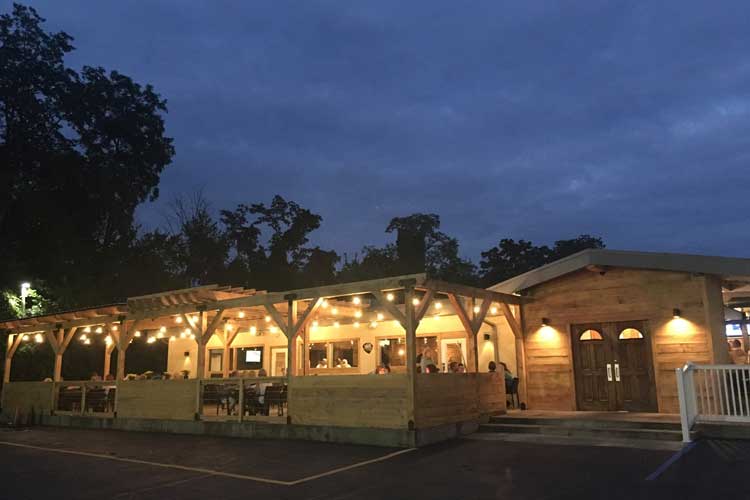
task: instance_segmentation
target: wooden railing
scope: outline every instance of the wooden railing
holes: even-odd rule
[[[683,441],[688,443],[691,439],[690,431],[695,424],[701,422],[739,422],[750,423],[750,365],[697,365],[690,363],[676,370],[678,394],[679,398]]]
[[[112,416],[115,410],[117,385],[115,381],[66,381],[64,382],[55,382],[53,392],[53,411],[62,414],[67,414],[97,416]]]
[[[286,410],[288,398],[288,388],[284,377],[258,377],[244,378],[213,378],[201,380],[199,401],[201,418],[218,418],[242,421],[259,416],[283,416]]]

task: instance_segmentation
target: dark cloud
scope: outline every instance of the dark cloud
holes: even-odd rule
[[[162,200],[141,210],[142,219],[153,226],[170,197],[202,187],[217,208],[267,199],[277,192],[323,214],[324,224],[315,242],[347,252],[386,240],[382,230],[392,216],[430,210],[442,215],[445,230],[459,238],[465,254],[473,258],[505,236],[547,242],[585,232],[602,235],[610,247],[637,249],[746,255],[748,215],[750,104],[750,6],[745,2],[515,2],[347,2],[309,1],[229,2],[141,1],[101,2],[32,2],[54,29],[65,29],[77,39],[72,64],[105,65],[152,84],[169,100],[168,126],[179,153],[162,179]]]

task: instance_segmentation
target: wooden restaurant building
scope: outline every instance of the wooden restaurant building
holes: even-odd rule
[[[240,288],[207,286],[131,298],[125,303],[0,323],[0,327],[10,331],[2,399],[3,414],[16,418],[31,415],[42,424],[255,437],[278,437],[410,446],[425,444],[476,430],[483,418],[507,411],[504,373],[487,373],[490,361],[501,362],[520,380],[519,399],[532,410],[678,412],[675,369],[687,363],[729,363],[724,311],[750,306],[750,259],[600,250],[586,250],[485,289],[430,280],[422,274],[275,293]],[[23,342],[47,342],[56,355],[49,382],[9,380],[14,354]],[[61,380],[63,358],[73,342],[104,347],[101,367],[106,380]],[[129,348],[134,343],[167,349],[164,373],[130,374]],[[739,339],[748,350],[747,322],[742,319]]]

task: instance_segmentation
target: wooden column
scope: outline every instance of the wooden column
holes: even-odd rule
[[[12,365],[12,358],[19,346],[23,338],[23,334],[15,334],[15,336],[11,335],[8,336],[9,342],[8,347],[6,351],[5,366],[4,364],[3,382],[6,383],[10,382],[10,376]]]
[[[288,307],[288,313],[286,329],[286,334],[288,339],[287,364],[288,362],[287,373],[287,377],[290,381],[292,376],[297,376],[297,353],[296,344],[297,332],[296,328],[297,324],[298,308],[298,304],[296,300],[289,298],[287,303]]]
[[[110,374],[111,366],[111,355],[115,348],[115,343],[113,338],[113,342],[108,345],[107,344],[105,348],[104,359],[104,365],[102,378],[104,379]]]
[[[116,369],[116,380],[123,380],[125,376],[126,353],[130,343],[135,336],[135,333],[139,327],[141,321],[128,321],[123,317],[120,322],[120,328],[118,332],[109,332],[114,341],[114,345],[118,351],[118,355]]]
[[[196,366],[196,378],[201,379],[205,377],[206,346],[208,338],[210,338],[210,335],[208,331],[208,325],[206,311],[199,311],[199,318],[197,327],[198,333],[195,333],[197,345],[198,343]]]
[[[404,321],[402,325],[405,330],[405,334],[407,353],[406,360],[408,381],[407,394],[407,407],[409,428],[413,430],[415,423],[416,389],[416,380],[417,376],[416,369],[416,334],[417,326],[413,302],[414,294],[414,285],[409,283],[404,286]]]
[[[741,326],[742,339],[744,351],[747,353],[750,348],[750,329],[748,323],[742,323]],[[744,312],[743,315],[744,318]]]

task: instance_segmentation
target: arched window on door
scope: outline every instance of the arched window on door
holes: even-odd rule
[[[602,340],[602,336],[599,332],[595,330],[590,329],[583,332],[579,337],[579,341],[591,341]]]
[[[621,331],[618,337],[621,340],[640,339],[644,338],[643,334],[638,330],[634,328],[626,328]]]

